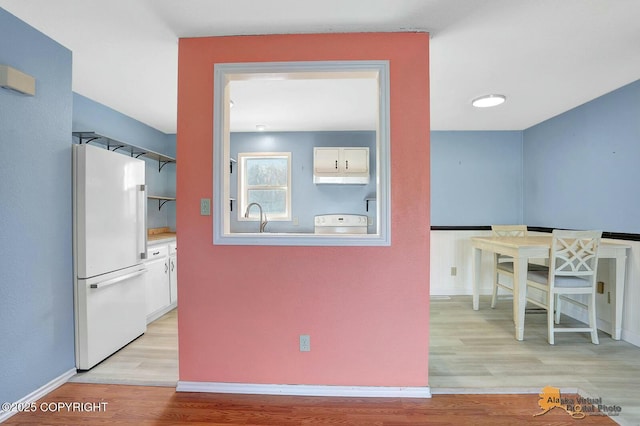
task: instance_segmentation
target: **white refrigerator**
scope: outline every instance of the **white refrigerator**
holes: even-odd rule
[[[73,144],[73,157],[74,267],[75,271],[74,288],[76,369],[88,370],[142,334],[146,331],[145,284],[145,267],[142,262],[146,255],[147,234],[146,219],[145,162],[141,160],[95,146]]]

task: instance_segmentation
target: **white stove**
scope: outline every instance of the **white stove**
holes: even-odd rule
[[[336,214],[330,214],[326,215],[319,215],[315,216],[315,234],[367,234],[368,217],[364,215]]]

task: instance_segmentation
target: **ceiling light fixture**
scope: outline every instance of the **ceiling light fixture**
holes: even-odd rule
[[[256,129],[259,131],[265,131],[266,129],[266,125],[262,124],[258,124],[257,126],[256,124]]]
[[[506,97],[503,95],[493,94],[485,95],[477,98],[472,101],[472,106],[480,108],[491,107],[499,105],[506,101]]]

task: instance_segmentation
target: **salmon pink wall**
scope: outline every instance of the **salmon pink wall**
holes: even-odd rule
[[[360,33],[218,37],[181,39],[179,46],[179,77],[177,155],[177,224],[179,251],[179,375],[181,381],[364,386],[428,386],[429,300],[429,150],[429,39],[427,33]],[[391,198],[391,247],[324,247],[224,246],[212,244],[212,217],[199,214],[200,198],[212,198],[213,152],[213,77],[214,63],[302,61],[321,60],[390,60]],[[299,352],[299,334],[311,335],[311,352]]]

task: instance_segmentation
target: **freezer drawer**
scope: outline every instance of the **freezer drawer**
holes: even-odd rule
[[[146,331],[145,298],[145,287],[146,269],[143,265],[114,273],[106,274],[102,277],[89,279],[77,279],[76,286],[76,365],[79,370],[88,370],[142,334]]]

